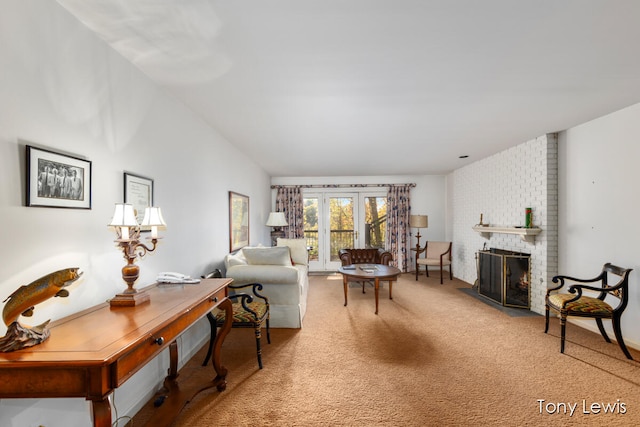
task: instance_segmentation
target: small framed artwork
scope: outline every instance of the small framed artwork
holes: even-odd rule
[[[230,247],[230,252],[236,251],[249,244],[249,198],[250,197],[233,192],[229,192],[229,213]]]
[[[136,215],[137,223],[141,224],[144,218],[145,208],[153,206],[154,183],[153,179],[136,175],[124,171],[124,203],[132,204]],[[148,230],[142,229],[141,231],[150,231]]]
[[[36,207],[51,207],[62,208],[91,209],[91,161],[66,154],[51,151],[27,145],[26,150],[26,205]]]

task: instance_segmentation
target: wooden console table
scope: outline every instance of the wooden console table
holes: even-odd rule
[[[143,366],[166,348],[170,348],[170,369],[164,385],[170,393],[162,407],[158,408],[163,426],[173,419],[191,396],[182,396],[176,380],[178,357],[176,338],[216,306],[226,311],[226,318],[232,318],[232,305],[227,296],[227,286],[233,279],[203,279],[200,284],[178,285],[153,285],[147,288],[151,302],[133,307],[112,307],[105,303],[50,323],[51,337],[42,344],[10,353],[0,353],[0,398],[31,398],[84,397],[92,402],[92,416],[95,427],[111,427],[111,407],[108,396]],[[226,370],[220,363],[220,348],[231,327],[229,322],[222,329],[215,341],[212,363],[216,376],[197,390],[214,387],[221,391],[226,388]]]

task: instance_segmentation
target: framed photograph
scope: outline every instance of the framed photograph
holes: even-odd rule
[[[250,197],[233,192],[229,192],[229,213],[230,245],[230,252],[233,252],[249,244],[249,198]]]
[[[145,208],[153,206],[153,190],[154,183],[153,179],[136,175],[124,171],[124,203],[132,204],[136,214],[137,223],[141,224],[144,218]],[[149,231],[149,230],[142,228],[141,231]]]
[[[91,161],[86,160],[66,154],[59,153],[27,145],[26,150],[26,206],[86,209],[91,209]]]

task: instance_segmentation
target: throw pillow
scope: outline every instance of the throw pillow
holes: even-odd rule
[[[290,252],[288,247],[271,247],[259,248],[253,247],[255,248],[244,248],[243,253],[249,265],[277,265],[292,266]]]
[[[306,242],[306,239],[297,239],[277,238],[277,247],[289,247],[291,253],[291,257],[294,264],[308,265],[308,254]]]

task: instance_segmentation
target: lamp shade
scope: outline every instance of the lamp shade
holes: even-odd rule
[[[110,223],[107,225],[113,227],[134,227],[138,226],[134,209],[132,204],[123,204],[117,203],[115,207],[114,213]]]
[[[266,223],[266,226],[273,227],[278,227],[287,226],[288,224],[285,218],[284,213],[285,212],[271,212]]]
[[[428,216],[426,215],[410,215],[410,221],[409,219],[410,227],[415,228],[428,228]]]
[[[158,207],[146,207],[143,222],[139,225],[144,226],[155,226],[159,228],[166,228],[166,224],[162,216],[161,209]]]

